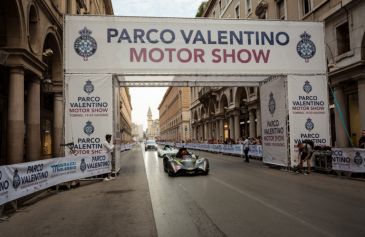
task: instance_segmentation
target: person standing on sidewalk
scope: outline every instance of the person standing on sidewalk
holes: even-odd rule
[[[249,154],[249,149],[250,141],[248,137],[246,137],[246,138],[243,142],[243,146],[245,157],[245,162],[249,163],[247,162],[249,162],[249,157],[248,152]]]
[[[114,148],[115,140],[112,145],[111,141],[112,135],[110,134],[106,134],[105,139],[106,139],[103,143],[103,151],[107,153],[109,156],[110,157],[112,166],[111,171],[105,179],[107,181],[111,179],[111,174],[115,169],[114,155],[113,157]]]

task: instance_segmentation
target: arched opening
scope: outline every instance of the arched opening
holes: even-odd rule
[[[29,17],[28,21],[29,25],[29,33],[28,31],[30,47],[31,48],[33,52],[38,52],[39,48],[38,49],[39,41],[38,43],[39,27],[39,18],[37,12],[37,11],[34,5],[31,5],[29,12]]]
[[[247,103],[248,101],[248,97],[246,87],[238,87],[236,91],[235,98],[235,109],[236,107],[239,111],[240,115],[240,137],[244,136],[245,138],[248,134],[249,130],[249,125],[247,122],[249,119],[248,107]]]
[[[0,46],[15,47],[19,47],[22,39],[23,39],[23,33],[21,23],[21,16],[19,8],[16,1],[0,1]]]
[[[55,142],[55,134],[63,131],[55,131],[54,124],[54,114],[55,110],[54,105],[54,92],[59,90],[56,86],[63,80],[61,55],[58,41],[57,40],[53,33],[49,33],[46,37],[43,45],[42,56],[43,61],[47,66],[43,76],[42,86],[41,93],[41,130],[42,152],[42,158],[48,158],[52,157],[59,152],[57,147],[54,146]]]

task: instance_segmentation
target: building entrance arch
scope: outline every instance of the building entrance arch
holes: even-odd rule
[[[120,127],[116,121],[118,116],[117,95],[119,86],[245,86],[260,86],[260,100],[264,162],[285,166],[297,164],[297,144],[305,139],[311,139],[318,145],[329,145],[328,105],[326,63],[324,45],[324,25],[320,22],[305,22],[199,19],[130,17],[100,16],[65,16],[64,59],[66,104],[65,109],[65,142],[77,140],[81,142],[79,147],[88,149],[101,144],[85,143],[86,139],[95,136],[101,137],[106,133],[113,133],[117,138]],[[223,110],[230,111],[230,103],[234,106],[236,97],[226,98]],[[235,121],[233,117],[225,120]],[[221,110],[220,103],[216,109]]]

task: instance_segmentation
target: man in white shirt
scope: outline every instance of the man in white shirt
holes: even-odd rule
[[[103,143],[103,151],[107,153],[108,156],[110,157],[112,166],[112,173],[115,169],[114,164],[115,163],[113,159],[113,154],[112,154],[114,150],[114,144],[111,143],[112,134],[107,134],[105,137],[106,140]],[[109,173],[107,178],[104,179],[107,181],[111,179],[111,173]]]

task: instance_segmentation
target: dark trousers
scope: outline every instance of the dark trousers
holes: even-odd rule
[[[245,158],[245,162],[249,162],[249,158],[248,153],[249,153],[249,149],[244,149]]]

